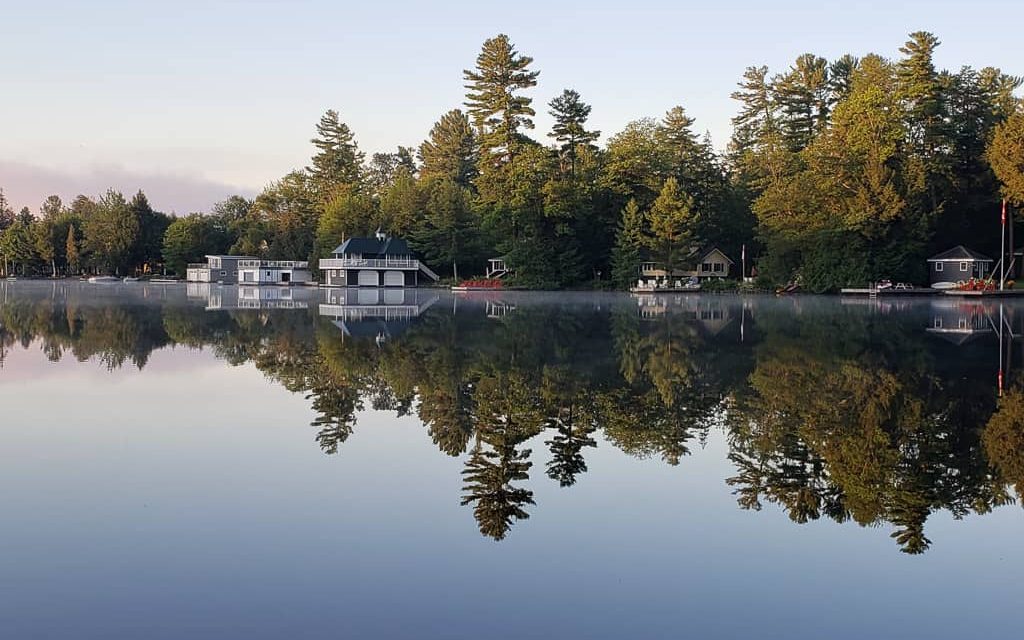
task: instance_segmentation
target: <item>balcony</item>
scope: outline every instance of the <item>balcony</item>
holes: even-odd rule
[[[417,259],[399,258],[374,259],[356,258],[328,258],[330,259],[320,259],[319,266],[320,270],[327,269],[370,268],[401,269],[420,269],[420,264]]]
[[[270,260],[240,260],[238,263],[238,268],[258,268],[281,269],[308,269],[309,265],[308,261],[292,261]]]

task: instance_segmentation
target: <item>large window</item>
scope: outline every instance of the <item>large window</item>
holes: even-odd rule
[[[942,272],[944,266],[942,262],[936,262],[935,265],[935,271],[938,272]]]
[[[722,263],[713,263],[713,270],[715,273],[719,273],[724,272],[724,264]]]
[[[713,269],[713,265],[710,263],[705,262],[701,264],[701,272],[706,273],[710,273]]]

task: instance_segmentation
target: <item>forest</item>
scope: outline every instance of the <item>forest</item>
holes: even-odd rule
[[[746,68],[733,95],[737,108],[730,141],[718,148],[681,105],[668,105],[661,117],[641,117],[604,139],[589,124],[592,107],[578,91],[568,87],[545,106],[555,122],[550,132],[535,132],[532,92],[541,75],[536,63],[502,34],[485,41],[473,65],[462,73],[467,91],[462,105],[440,115],[422,143],[367,155],[337,111],[328,110],[316,124],[310,165],[284,175],[252,199],[234,195],[205,211],[178,217],[155,212],[141,191],[129,199],[112,189],[97,197],[81,195],[68,204],[51,195],[35,214],[26,207],[16,214],[0,193],[0,251],[4,273],[39,274],[182,272],[185,264],[213,252],[286,259],[322,258],[346,237],[381,231],[406,238],[425,262],[452,279],[482,273],[487,258],[504,257],[518,286],[538,289],[627,287],[643,260],[676,266],[697,247],[716,245],[737,261],[743,246],[759,280],[768,285],[799,281],[808,291],[823,292],[883,278],[922,283],[926,257],[960,243],[998,256],[1001,201],[1013,212],[1024,203],[1024,109],[1015,93],[1023,81],[996,68],[941,70],[933,62],[939,39],[929,32],[914,32],[893,59],[875,54],[827,59],[807,52],[785,69]]]

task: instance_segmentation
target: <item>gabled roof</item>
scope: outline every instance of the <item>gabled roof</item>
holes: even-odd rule
[[[387,255],[392,256],[404,256],[411,255],[408,245],[404,239],[396,238],[388,238],[381,240],[376,238],[354,237],[349,239],[334,249],[333,254]]]
[[[970,249],[962,245],[957,246],[929,258],[928,262],[947,261],[963,261],[994,262],[991,258]]]
[[[716,246],[710,245],[711,246],[701,247],[692,252],[687,258],[688,261],[702,262],[709,254],[716,250],[718,250],[727,261],[731,265],[735,264],[724,252]]]

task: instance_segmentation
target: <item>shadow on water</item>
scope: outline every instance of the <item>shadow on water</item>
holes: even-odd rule
[[[587,453],[605,442],[634,457],[656,457],[678,466],[716,430],[724,434],[733,471],[727,481],[740,508],[754,510],[777,504],[796,524],[824,518],[867,526],[886,525],[902,552],[917,554],[930,548],[924,525],[931,514],[942,509],[959,518],[1013,502],[1024,488],[1024,339],[1024,305],[937,299],[908,301],[704,296],[490,293],[459,296],[428,290],[326,290],[135,284],[101,286],[76,283],[0,283],[0,367],[12,348],[41,349],[50,361],[95,359],[111,369],[129,366],[143,370],[152,351],[176,345],[207,349],[231,365],[249,363],[292,392],[304,393],[315,412],[315,441],[326,454],[340,454],[366,407],[417,416],[441,454],[464,458],[462,504],[471,506],[482,534],[500,541],[537,506],[527,483],[533,473],[568,488],[588,472]],[[534,468],[533,449],[545,447],[550,457],[540,475]],[[18,374],[8,366],[0,378]]]

